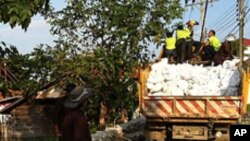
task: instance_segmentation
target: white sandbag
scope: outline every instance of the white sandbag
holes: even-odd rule
[[[186,95],[199,96],[210,96],[229,95],[233,95],[237,94],[238,87],[240,82],[240,74],[238,70],[236,64],[239,62],[236,60],[228,61],[228,60],[223,63],[224,64],[212,67],[204,67],[200,65],[180,64],[175,65],[173,64],[167,64],[168,60],[165,59],[153,65],[152,66],[151,71],[148,78],[146,85],[152,95],[155,94],[160,95],[162,94],[168,96],[182,96]]]
[[[150,89],[150,92],[153,93],[157,92],[162,91],[163,87],[163,84],[161,83],[156,83],[152,89]]]
[[[147,82],[146,85],[147,88],[151,90],[152,89],[156,86],[155,85],[154,83]]]

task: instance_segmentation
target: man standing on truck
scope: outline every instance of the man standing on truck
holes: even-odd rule
[[[177,38],[176,45],[177,61],[177,63],[183,63],[185,59],[185,58],[186,54],[185,56],[187,50],[186,47],[186,39],[188,35],[188,33],[186,29],[185,31],[183,24],[179,24],[177,25],[176,36],[176,40]]]
[[[174,62],[174,59],[176,55],[176,50],[175,52],[176,46],[175,47],[176,42],[176,38],[174,37],[173,36],[173,32],[167,31],[166,36],[167,34],[167,37],[165,41],[165,46],[164,53],[165,55],[168,59],[170,63]]]
[[[200,24],[196,21],[194,20],[190,20],[186,23],[187,27],[186,29],[185,27],[186,33],[187,31],[186,44],[186,54],[185,59],[187,60],[191,59],[192,55],[192,49],[194,40],[193,39],[193,28],[195,25],[199,25]]]
[[[217,52],[218,52],[221,46],[221,43],[219,39],[215,36],[216,34],[217,33],[213,30],[210,30],[208,34],[208,38],[209,36],[207,43],[206,41],[204,49],[205,55],[205,60],[212,60]]]

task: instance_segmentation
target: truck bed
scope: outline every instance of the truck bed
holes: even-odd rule
[[[248,68],[242,75],[241,82],[241,88],[239,92],[238,96],[168,96],[148,95],[148,90],[146,86],[147,79],[151,70],[150,66],[145,68],[139,71],[138,87],[139,103],[140,111],[145,117],[150,118],[159,118],[163,119],[174,118],[181,118],[185,119],[189,118],[202,119],[208,119],[210,118],[230,120],[231,119],[240,119],[241,115],[246,112],[246,104],[248,96],[248,85],[250,84],[249,80],[249,76],[250,72]]]

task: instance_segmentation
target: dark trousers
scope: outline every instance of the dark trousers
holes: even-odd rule
[[[192,54],[193,40],[191,39],[186,39],[186,50],[185,59],[187,60],[191,59],[192,55]]]
[[[175,49],[169,50],[170,49],[165,49],[164,51],[165,57],[170,58],[171,57],[175,57],[176,55],[176,50]]]
[[[176,42],[176,47],[177,59],[177,63],[183,63],[185,59],[186,49],[186,42],[184,38],[180,38],[182,39],[178,39]]]
[[[215,56],[216,52],[212,46],[206,46],[204,49],[205,55],[204,59],[207,60],[213,60],[214,56]]]
[[[193,41],[193,43],[192,43],[195,48],[194,53],[197,54],[201,47],[202,46],[201,42],[197,41]]]

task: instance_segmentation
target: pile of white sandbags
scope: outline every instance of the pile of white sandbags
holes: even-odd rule
[[[229,60],[224,62],[223,65],[204,67],[202,65],[180,64],[169,64],[167,59],[162,59],[160,62],[156,63],[151,66],[151,71],[147,80],[148,95],[163,96],[182,96],[186,95],[197,96],[232,96],[237,95],[238,90],[240,82],[240,74],[237,66],[235,65],[240,61],[235,59],[230,61]]]

